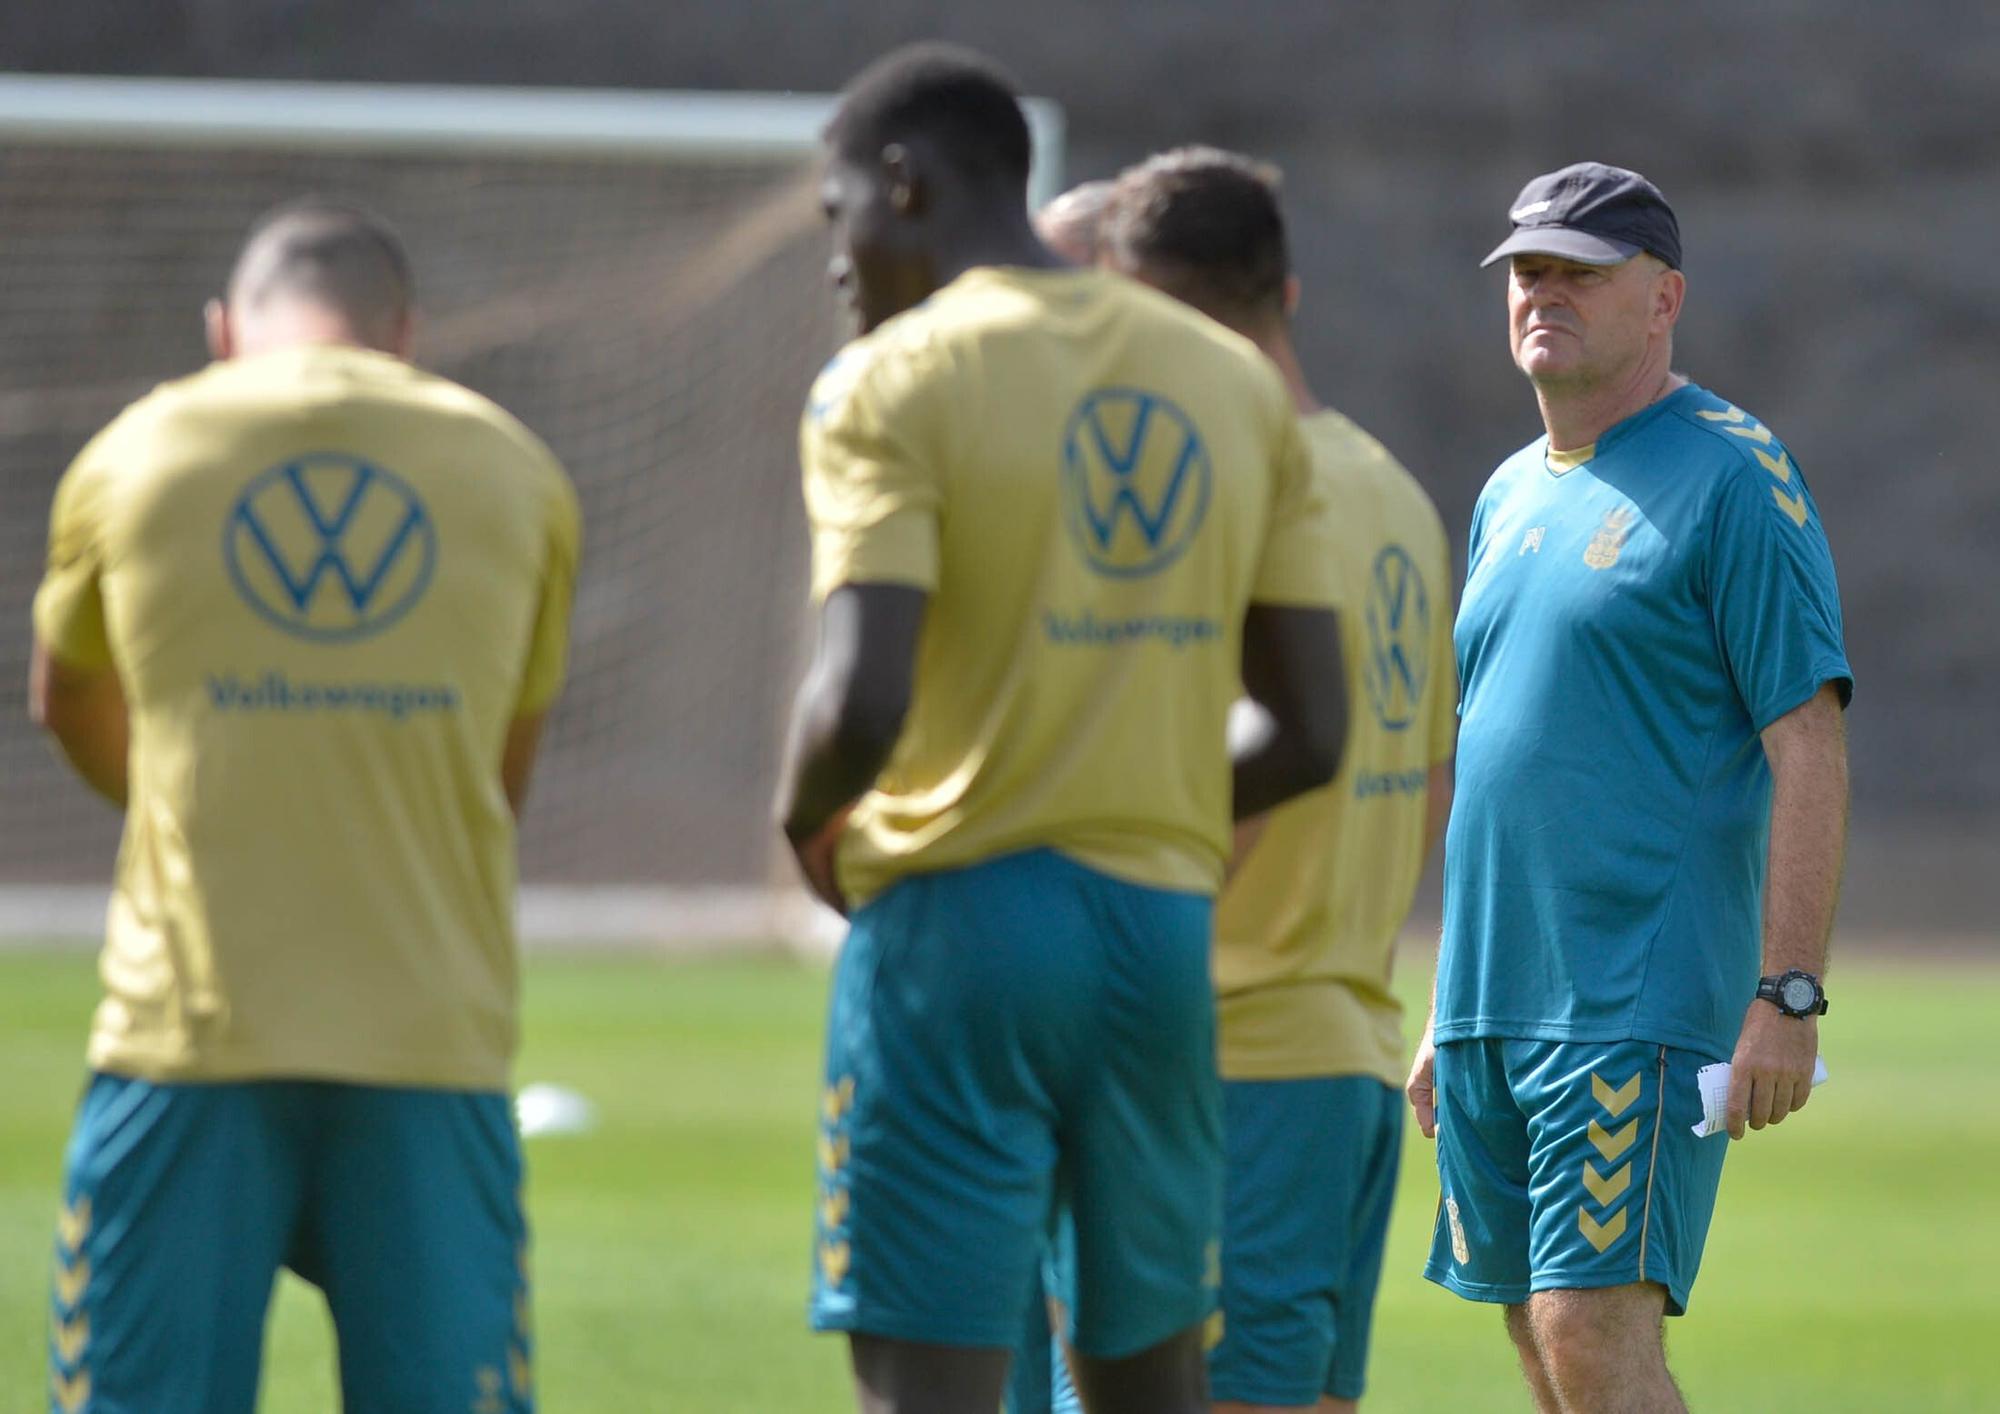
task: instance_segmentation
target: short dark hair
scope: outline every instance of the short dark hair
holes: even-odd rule
[[[230,278],[230,298],[253,304],[275,294],[304,298],[340,313],[360,332],[381,331],[407,314],[414,296],[413,275],[406,250],[391,225],[370,210],[354,204],[309,195],[268,210],[252,224]]]
[[[1284,219],[1278,202],[1282,176],[1275,166],[1213,147],[1187,146],[1158,154],[1123,172],[1103,237],[1114,263],[1227,324],[1284,314],[1285,288],[1291,269]]]
[[[935,145],[958,174],[968,180],[1026,186],[1033,146],[1016,85],[994,64],[971,49],[938,42],[924,42],[897,48],[868,66],[850,82],[823,136],[834,152],[865,163],[890,144],[920,137]]]

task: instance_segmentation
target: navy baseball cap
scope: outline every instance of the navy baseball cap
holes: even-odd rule
[[[1677,219],[1658,188],[1637,172],[1589,161],[1536,177],[1526,184],[1508,212],[1515,230],[1481,262],[1482,268],[1514,254],[1542,254],[1599,266],[1620,263],[1646,251],[1675,269],[1681,268],[1681,247]]]

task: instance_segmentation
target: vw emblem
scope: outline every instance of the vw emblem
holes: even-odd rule
[[[1064,434],[1062,476],[1066,523],[1073,541],[1089,566],[1103,575],[1125,578],[1144,577],[1167,567],[1185,551],[1202,525],[1212,491],[1213,471],[1207,448],[1190,418],[1176,406],[1157,395],[1133,389],[1115,388],[1091,391],[1072,414]]]
[[[1391,731],[1406,729],[1416,718],[1429,669],[1431,611],[1423,578],[1409,555],[1400,545],[1390,544],[1377,555],[1372,568],[1365,608],[1365,625],[1370,653],[1364,677],[1370,702],[1381,725]]]
[[[339,453],[315,453],[274,466],[253,478],[230,508],[224,529],[223,555],[231,580],[245,601],[267,621],[298,637],[321,643],[347,642],[368,637],[393,624],[421,598],[435,570],[438,551],[436,530],[418,494],[403,480],[367,460]]]

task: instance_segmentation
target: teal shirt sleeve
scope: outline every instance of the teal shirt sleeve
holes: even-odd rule
[[[1825,683],[1836,683],[1844,706],[1852,694],[1852,674],[1844,649],[1842,617],[1832,555],[1804,478],[1782,447],[1772,444],[1771,451],[1723,480],[1712,521],[1708,581],[1710,607],[1722,656],[1745,708],[1759,732],[1813,696]]]

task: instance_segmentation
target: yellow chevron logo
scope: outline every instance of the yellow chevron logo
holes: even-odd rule
[[[839,1286],[848,1272],[851,1259],[851,1248],[845,1240],[834,1242],[823,1242],[820,1247],[819,1256],[822,1274],[830,1285]]]
[[[1214,1351],[1222,1342],[1226,1332],[1225,1313],[1218,1309],[1209,1316],[1204,1326],[1203,1341],[1203,1352]]]
[[[1596,1120],[1592,1118],[1587,1127],[1587,1138],[1608,1163],[1614,1163],[1635,1143],[1638,1122],[1636,1118],[1614,1133],[1608,1131]]]
[[[1731,405],[1726,410],[1718,411],[1703,409],[1697,410],[1697,416],[1709,421],[1723,423],[1742,423],[1748,415],[1741,409]]]
[[[819,1165],[828,1173],[837,1173],[846,1165],[851,1151],[849,1139],[844,1135],[835,1138],[823,1134],[819,1137],[817,1146]]]
[[[1788,493],[1774,486],[1771,491],[1778,506],[1800,529],[1805,526],[1808,515],[1806,504],[1803,496]]]
[[[79,1371],[73,1375],[67,1376],[56,1374],[52,1376],[52,1397],[63,1414],[76,1414],[90,1398],[93,1386],[88,1372]]]
[[[90,1229],[92,1217],[91,1198],[85,1194],[73,1205],[66,1205],[59,1215],[57,1221],[58,1236],[63,1246],[73,1253],[79,1249]]]
[[[524,1401],[529,1396],[533,1385],[531,1364],[526,1354],[518,1348],[510,1348],[508,1354],[508,1362],[510,1381],[515,1397]]]
[[[1730,427],[1725,430],[1730,434],[1765,445],[1771,443],[1772,435],[1768,428],[1759,425],[1753,426]]]
[[[1600,1174],[1586,1158],[1583,1163],[1583,1184],[1600,1207],[1607,1209],[1620,1198],[1630,1186],[1632,1165],[1628,1162],[1617,1170],[1608,1178]]]
[[[79,1259],[73,1264],[59,1264],[54,1275],[54,1286],[58,1302],[62,1307],[73,1310],[77,1305],[89,1283],[91,1275],[91,1268],[88,1259]]]
[[[848,1191],[844,1189],[837,1189],[828,1193],[822,1202],[820,1213],[823,1226],[829,1229],[839,1228],[845,1221],[848,1215],[850,1200]]]
[[[61,1364],[72,1367],[76,1365],[89,1341],[90,1330],[87,1316],[80,1314],[70,1321],[58,1321],[55,1325],[52,1338],[58,1360]]]
[[[1781,482],[1789,484],[1792,474],[1787,452],[1781,448],[1778,456],[1774,459],[1760,448],[1753,448],[1753,454],[1762,466]]]
[[[852,1075],[841,1079],[838,1084],[828,1086],[824,1092],[822,1102],[822,1111],[826,1124],[836,1125],[852,1108],[855,1090],[855,1083]]]
[[[1597,1223],[1583,1207],[1578,1208],[1578,1224],[1582,1235],[1601,1254],[1625,1232],[1627,1224],[1627,1209],[1621,1209],[1603,1224]]]
[[[1624,1112],[1638,1097],[1641,1085],[1641,1076],[1637,1072],[1623,1084],[1615,1089],[1593,1072],[1591,1078],[1593,1097],[1614,1119]]]

